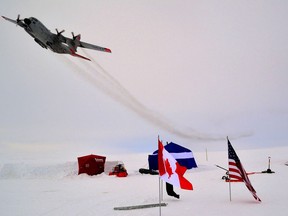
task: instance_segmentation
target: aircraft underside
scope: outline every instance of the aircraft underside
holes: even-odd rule
[[[87,60],[91,60],[76,53],[77,51],[77,47],[85,48],[90,49],[111,53],[110,49],[87,43],[80,41],[81,37],[79,33],[76,37],[72,31],[72,38],[69,38],[62,35],[62,33],[65,31],[63,30],[59,32],[56,28],[56,34],[52,33],[37,19],[33,17],[21,19],[19,14],[16,20],[1,16],[6,20],[15,24],[23,28],[30,36],[34,38],[34,41],[38,44],[43,48],[47,49],[48,47],[52,51],[58,53],[67,54]]]
[[[43,48],[47,49],[47,46],[43,43],[37,38],[36,38],[33,40],[37,43]]]

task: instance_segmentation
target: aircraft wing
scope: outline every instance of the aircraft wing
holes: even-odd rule
[[[19,19],[19,15],[17,19],[18,20],[15,20],[8,18],[4,16],[1,17],[8,21],[20,26],[24,28],[25,26],[26,28],[26,25],[23,21]]]
[[[101,51],[111,53],[111,50],[108,48],[106,48],[95,45],[80,41],[79,40],[80,44],[79,47],[90,49],[97,50],[97,51]]]
[[[71,47],[76,50],[77,46],[78,47],[84,48],[91,49],[99,51],[111,53],[111,50],[108,48],[103,47],[91,44],[81,41],[81,35],[74,36],[74,34],[72,31],[72,39],[65,37],[64,36],[62,42],[66,43],[69,47]]]

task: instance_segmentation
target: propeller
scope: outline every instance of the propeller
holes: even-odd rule
[[[56,31],[58,36],[62,34],[62,33],[66,31],[64,30],[63,30],[59,32],[57,28],[55,29]]]
[[[80,41],[80,34],[75,36],[73,31],[72,33],[71,31],[72,37],[72,39],[75,41],[77,37],[79,37],[78,41],[79,39]]]
[[[20,14],[18,14],[16,21],[17,22],[16,26],[18,26],[18,22],[19,23],[23,21],[23,19],[20,19]]]
[[[20,18],[20,14],[18,14],[17,19],[16,18],[17,23],[21,21]]]
[[[74,32],[71,32],[73,40],[77,39],[76,38],[74,34]]]

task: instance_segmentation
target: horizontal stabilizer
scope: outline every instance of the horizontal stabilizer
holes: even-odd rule
[[[89,58],[83,56],[78,54],[72,49],[70,49],[70,53],[71,52],[70,54],[73,56],[81,58],[86,60],[91,61]]]

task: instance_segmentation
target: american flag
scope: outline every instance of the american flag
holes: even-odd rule
[[[228,138],[228,157],[229,165],[228,163],[229,171],[229,180],[227,181],[234,182],[240,182],[244,181],[244,182],[246,186],[253,196],[257,201],[261,202],[260,198],[256,195],[256,192],[251,183],[244,168],[241,163],[240,160],[232,146]]]

